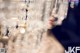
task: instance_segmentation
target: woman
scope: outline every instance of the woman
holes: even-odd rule
[[[8,19],[6,18],[7,21],[5,22],[9,25],[7,25],[9,32],[8,34],[9,36],[7,51],[7,53],[64,53],[64,49],[63,47],[54,36],[50,31],[50,29],[52,29],[56,23],[57,26],[58,24],[59,26],[66,15],[67,14],[68,0],[27,0],[25,5],[24,2],[20,2],[21,0],[16,1],[18,2],[13,2],[13,0],[12,1],[12,2],[9,0],[9,3],[6,3],[10,6],[6,6],[7,9],[5,9],[11,12],[9,12],[5,11],[10,15],[8,17],[7,15]],[[27,16],[27,20],[25,20],[25,13],[24,13],[25,11],[23,10],[27,8],[28,10],[28,12],[26,12]],[[16,19],[12,19],[15,17],[17,16],[15,16],[11,17],[11,15],[20,15],[16,17],[18,18]],[[55,18],[57,18],[57,20],[55,23]],[[16,8],[11,8],[14,7]],[[6,15],[5,12],[4,14]],[[17,28],[16,26],[17,23]],[[10,5],[9,4],[10,2]],[[16,14],[17,13],[19,14]]]

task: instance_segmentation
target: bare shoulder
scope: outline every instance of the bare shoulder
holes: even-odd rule
[[[64,49],[60,42],[53,36],[55,35],[50,36],[52,35],[49,35],[45,37],[44,41],[44,45],[46,48],[45,49],[46,53],[64,53]]]

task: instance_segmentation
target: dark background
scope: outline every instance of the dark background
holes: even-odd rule
[[[61,26],[56,26],[56,27],[52,29],[52,31],[57,39],[59,40],[66,50],[67,50],[69,46],[73,47],[74,46],[80,46],[80,1],[77,6],[76,4],[73,9],[72,7],[71,9],[70,4],[69,2],[69,5],[68,10],[69,8],[67,18],[64,20]]]

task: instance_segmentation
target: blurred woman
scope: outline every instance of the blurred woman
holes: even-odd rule
[[[6,15],[5,13],[3,13],[7,16],[4,18],[8,21],[6,21],[9,33],[8,32],[9,37],[7,49],[7,53],[64,53],[64,49],[62,45],[60,43],[54,36],[50,31],[55,25],[61,25],[63,20],[66,16],[67,14],[68,4],[68,0],[27,0],[27,2],[17,2],[20,1],[22,0],[12,0],[11,1],[9,0],[9,3],[3,2],[9,5],[6,5],[6,8],[8,9],[4,9],[5,11],[2,12],[5,12],[6,10]],[[28,13],[27,11],[26,14],[24,9],[27,9]],[[28,15],[26,16],[27,18],[25,21],[25,15]],[[12,17],[11,17],[12,15],[17,15]],[[17,17],[16,19],[13,17]],[[9,12],[9,13],[7,12],[8,10]],[[16,26],[17,23],[17,28]],[[2,0],[4,1],[6,0]],[[13,1],[17,1],[15,2]],[[9,17],[11,18],[8,18]]]

